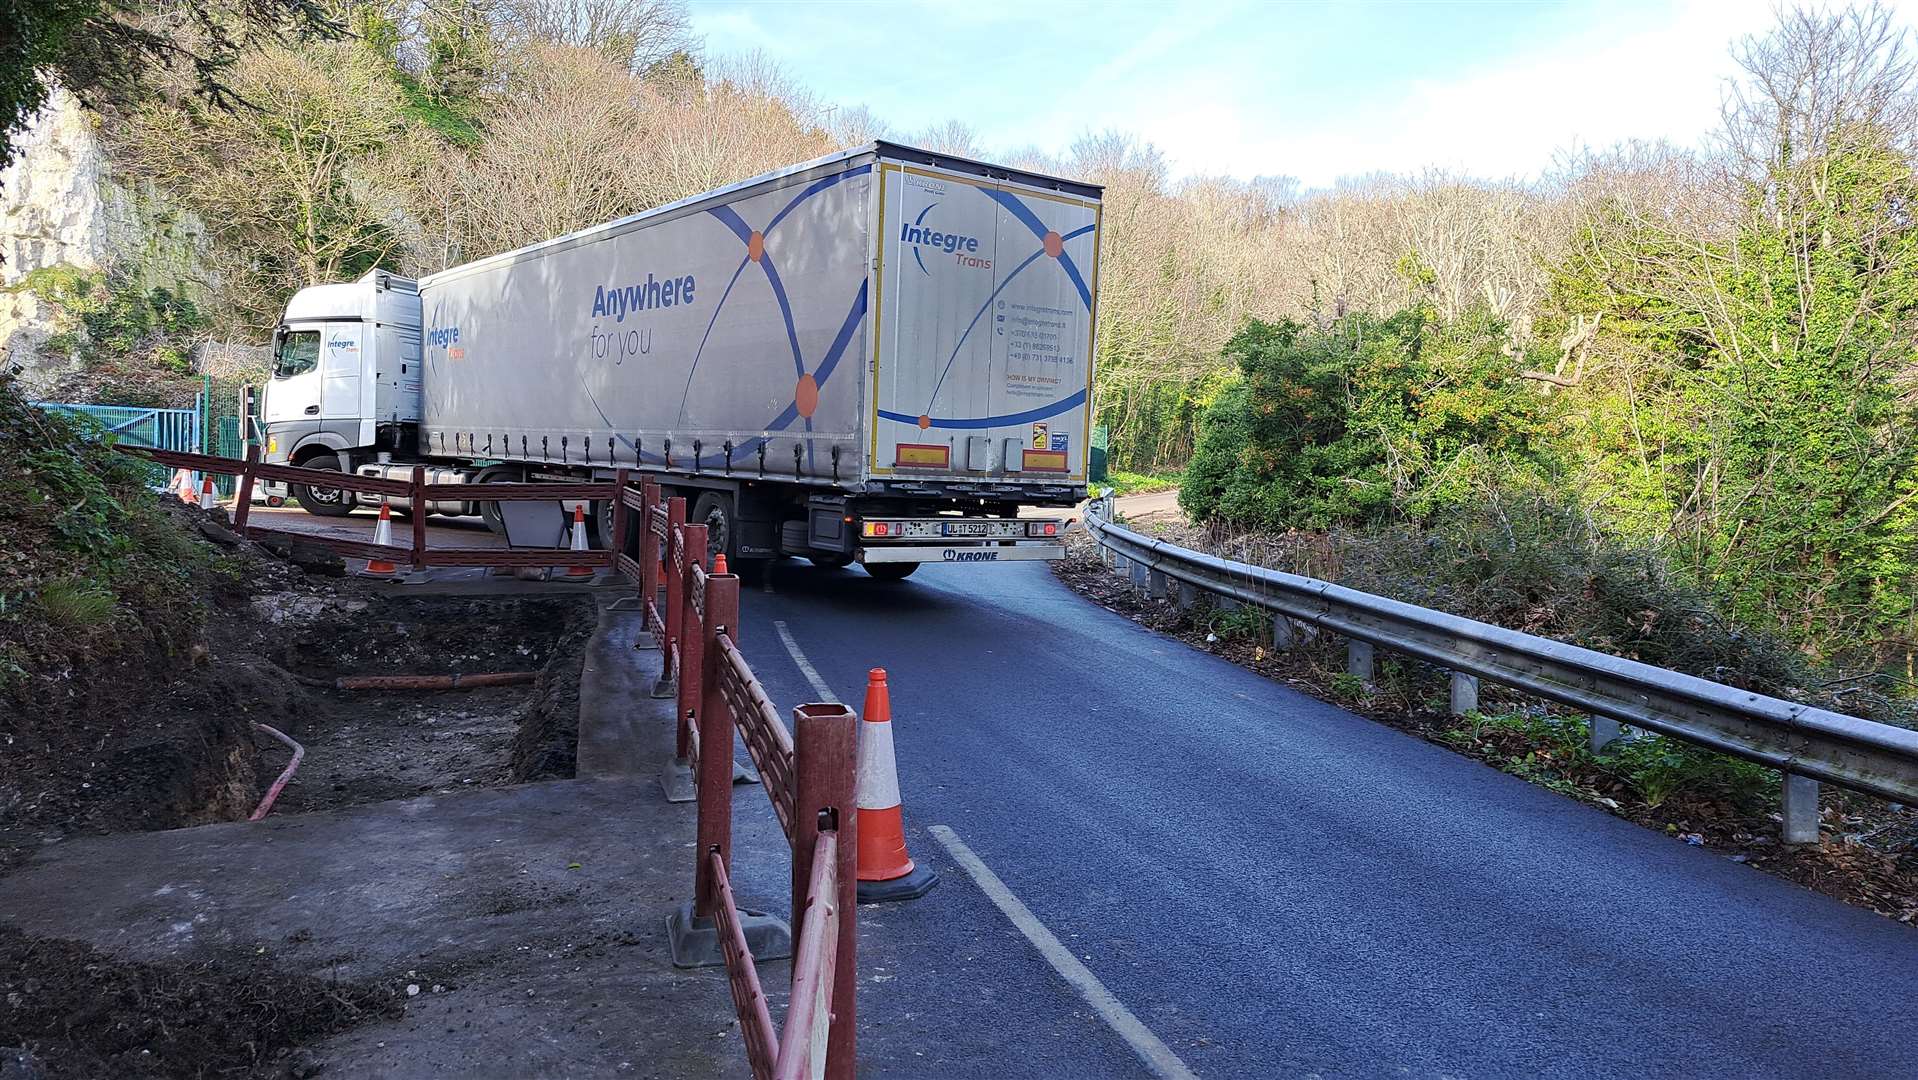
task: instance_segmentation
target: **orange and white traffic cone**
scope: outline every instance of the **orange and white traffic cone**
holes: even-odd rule
[[[916,865],[908,853],[903,832],[903,819],[892,734],[889,692],[885,669],[875,668],[870,671],[857,751],[856,778],[857,828],[857,901],[863,903],[913,899],[925,895],[939,881],[934,870]]]
[[[382,502],[374,536],[374,544],[389,547],[392,543],[392,530],[389,504]],[[390,578],[398,576],[398,567],[392,562],[383,558],[374,558],[369,560],[365,568],[360,572],[361,576]]]
[[[199,508],[205,510],[211,510],[217,507],[219,502],[214,482],[209,475],[203,482],[198,499]]]
[[[173,487],[175,495],[184,503],[191,505],[197,505],[197,491],[193,484],[191,471],[186,469],[179,469],[176,475],[176,481]]]
[[[589,551],[586,535],[586,527],[583,504],[575,505],[571,535],[571,552],[582,553]],[[562,577],[566,580],[586,580],[594,577],[595,569],[589,566],[574,565],[567,567]]]

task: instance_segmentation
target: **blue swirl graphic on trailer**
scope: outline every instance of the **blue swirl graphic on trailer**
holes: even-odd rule
[[[850,178],[869,174],[873,168],[869,163],[817,180],[802,190],[773,217],[759,234],[761,249],[756,259],[753,253],[753,230],[730,205],[713,207],[706,211],[737,237],[747,251],[722,294],[689,369],[678,415],[683,419],[692,380],[722,310],[748,265],[756,262],[761,268],[778,304],[798,377],[803,379],[808,371],[786,291],[766,242],[781,222],[806,200]],[[849,346],[867,310],[868,282],[862,280],[842,325],[811,373],[815,386],[822,391]],[[756,436],[733,447],[730,453],[698,456],[696,466],[703,468],[722,468],[741,457],[753,455],[769,440],[764,436]],[[763,427],[766,432],[786,431],[801,416],[796,387],[794,401]],[[666,456],[641,450],[633,440],[614,434],[617,441],[634,450],[638,461],[666,465]],[[582,389],[609,429],[615,427],[582,378]],[[810,438],[805,445],[809,464],[813,450]],[[804,418],[804,430],[812,431],[810,416]]]
[[[1087,395],[1083,389],[1060,401],[1023,412],[976,418],[939,417],[931,415],[940,391],[968,338],[1003,290],[1023,272],[1047,254],[1045,239],[1050,230],[1031,208],[1013,194],[1000,190],[973,188],[1006,209],[1040,240],[1040,247],[1004,277],[968,323],[948,358],[924,411],[928,427],[967,430],[1018,425],[1046,419],[1072,410],[1085,402]],[[1050,260],[1057,263],[1074,286],[1089,317],[1092,312],[1091,289],[1063,244],[1094,231],[1095,225],[1087,225],[1059,237],[1060,252]],[[881,408],[877,413],[881,418],[915,426],[921,424],[921,418]]]

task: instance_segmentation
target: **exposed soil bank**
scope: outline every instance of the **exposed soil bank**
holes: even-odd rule
[[[350,692],[300,686],[301,706],[289,734],[306,745],[307,758],[276,806],[274,814],[306,812],[466,788],[572,776],[582,650],[595,620],[595,603],[587,596],[475,598],[401,595],[375,597],[368,608],[336,608],[300,626],[283,644],[282,663],[303,677],[329,679],[342,674],[441,674],[531,670],[539,673],[535,684],[432,692]],[[287,759],[285,748],[267,748],[263,759],[278,764]]]
[[[119,960],[79,941],[29,936],[10,926],[0,926],[0,1048],[0,1075],[65,1080],[196,1078],[211,1076],[311,1076],[294,1046],[371,1021],[400,1015],[399,997],[389,991],[273,970],[262,957],[159,965]]]

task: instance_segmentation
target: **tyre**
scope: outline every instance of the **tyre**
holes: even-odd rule
[[[688,517],[688,524],[704,524],[707,528],[707,565],[710,566],[713,556],[724,553],[730,563],[737,563],[735,522],[732,497],[726,493],[708,491],[700,494],[694,503]]]
[[[875,579],[883,581],[897,581],[902,580],[914,573],[920,564],[907,562],[909,563],[869,563],[864,565],[868,575]]]
[[[352,512],[356,504],[351,493],[335,488],[324,488],[300,484],[289,484],[290,493],[308,513],[324,517],[344,517]],[[339,457],[327,452],[308,459],[302,463],[302,467],[337,472],[342,472]]]
[[[844,569],[852,563],[854,557],[849,553],[838,553],[834,554],[817,554],[806,556],[815,567],[825,569]]]
[[[481,520],[494,535],[504,537],[507,532],[499,508],[499,503],[495,501],[482,501],[477,504]],[[517,482],[524,480],[523,474],[519,470],[509,467],[496,467],[483,470],[473,479],[473,483],[494,483]]]

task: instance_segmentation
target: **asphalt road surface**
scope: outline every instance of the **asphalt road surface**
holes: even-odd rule
[[[1912,930],[1626,823],[1162,638],[1075,596],[1039,564],[929,568],[897,585],[787,561],[744,596],[743,650],[777,702],[819,700],[823,689],[857,705],[869,666],[889,669],[910,850],[943,875],[933,894],[908,904],[861,908],[862,1076],[1252,1077],[1918,1077],[1918,1046],[1910,1025],[1918,995],[1918,938]]]

